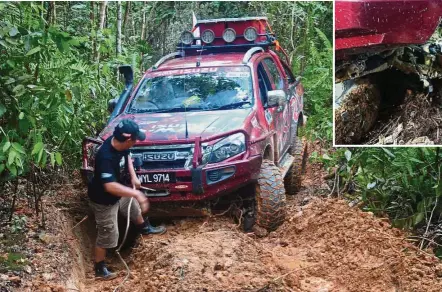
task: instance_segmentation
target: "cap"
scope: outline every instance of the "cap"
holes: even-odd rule
[[[121,142],[123,142],[130,138],[130,139],[135,140],[139,140],[141,141],[146,139],[146,137],[145,133],[141,130],[140,129],[137,123],[132,120],[128,119],[123,119],[125,120],[120,121],[118,125],[116,126],[113,134],[116,139]]]

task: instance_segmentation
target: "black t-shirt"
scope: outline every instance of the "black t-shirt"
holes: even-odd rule
[[[95,157],[95,164],[94,177],[88,187],[88,195],[91,200],[96,203],[106,205],[114,205],[120,198],[105,191],[104,186],[105,183],[114,182],[121,182],[120,174],[121,168],[120,163],[124,157],[126,159],[129,153],[129,150],[122,151],[118,151],[113,147],[111,143],[113,136],[111,136],[103,142]]]

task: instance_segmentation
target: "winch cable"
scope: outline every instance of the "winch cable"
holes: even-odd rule
[[[118,291],[118,289],[122,287],[129,277],[130,275],[130,270],[127,264],[122,257],[120,253],[120,251],[126,240],[130,224],[130,211],[133,199],[133,197],[131,197],[128,205],[127,218],[127,223],[125,233],[122,241],[119,247],[117,248],[116,253],[120,259],[123,263],[127,271],[127,273],[124,279],[123,280],[113,291],[114,292]],[[133,184],[133,189],[136,189],[134,185]]]

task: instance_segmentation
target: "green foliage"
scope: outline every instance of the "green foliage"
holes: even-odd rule
[[[39,15],[47,12],[43,7],[34,3],[11,3],[0,6],[0,36],[1,44],[6,44],[0,57],[0,134],[0,174],[6,171],[11,177],[27,173],[31,163],[40,168],[62,166],[62,156],[75,167],[78,163],[80,149],[79,145],[85,135],[93,135],[106,121],[107,99],[118,94],[114,74],[110,68],[115,64],[104,61],[100,64],[91,63],[84,55],[85,49],[90,46],[88,38],[72,35],[58,25],[48,26]],[[100,47],[106,48],[111,38],[107,36]],[[20,21],[17,15],[26,15],[25,19]]]
[[[207,18],[253,16],[267,16],[282,46],[286,48],[292,62],[295,74],[302,75],[306,91],[305,100],[307,113],[310,117],[309,133],[314,138],[328,139],[330,130],[330,113],[325,112],[331,101],[331,74],[332,2],[226,2],[222,1],[202,2],[131,2],[128,20],[123,25],[123,49],[120,55],[116,56],[116,2],[107,2],[107,10],[103,30],[99,26],[101,2],[44,2],[4,2],[0,4],[0,177],[9,178],[27,174],[32,167],[52,169],[66,165],[71,168],[78,168],[81,149],[80,144],[84,136],[94,136],[106,122],[108,100],[119,95],[122,89],[115,72],[119,64],[131,64],[135,71],[135,81],[158,58],[173,50],[182,31],[192,27],[192,11],[200,19]],[[130,4],[123,2],[123,17]],[[55,5],[56,16],[50,5]]]
[[[24,230],[27,221],[27,217],[23,215],[21,216],[15,215],[12,217],[12,221],[10,225],[10,229],[11,233],[16,233]]]
[[[24,266],[28,264],[28,261],[24,255],[19,253],[11,253],[6,253],[6,257],[0,257],[0,272],[5,273],[3,272],[14,271],[20,271],[22,270]]]
[[[442,160],[438,149],[430,148],[362,148],[350,149],[340,148],[333,152],[319,157],[315,152],[313,159],[320,161],[330,170],[337,170],[340,177],[340,189],[355,196],[360,197],[366,204],[366,209],[380,215],[387,215],[392,219],[395,226],[407,228],[411,228],[419,226],[427,220],[436,204],[434,217],[438,218],[442,211],[442,205],[439,199],[442,194]]]

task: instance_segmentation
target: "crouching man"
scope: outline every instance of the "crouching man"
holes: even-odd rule
[[[140,131],[139,127],[133,120],[123,120],[116,127],[112,136],[105,140],[95,157],[95,166],[94,177],[88,188],[88,195],[90,199],[90,205],[94,213],[97,227],[97,237],[95,251],[95,277],[103,279],[111,279],[116,277],[116,273],[111,273],[106,267],[104,262],[106,253],[106,249],[113,248],[117,246],[119,235],[117,220],[119,210],[124,217],[130,216],[131,221],[137,226],[141,234],[161,234],[165,232],[165,227],[154,227],[149,224],[148,220],[143,218],[142,213],[146,213],[149,207],[148,199],[140,190],[123,185],[120,179],[120,162],[124,158],[126,162],[132,185],[139,189],[141,184],[136,175],[132,161],[129,156],[129,149],[134,146],[137,140],[145,140],[146,137],[144,132]],[[128,214],[128,205],[131,198],[134,198],[131,205],[130,214]]]

